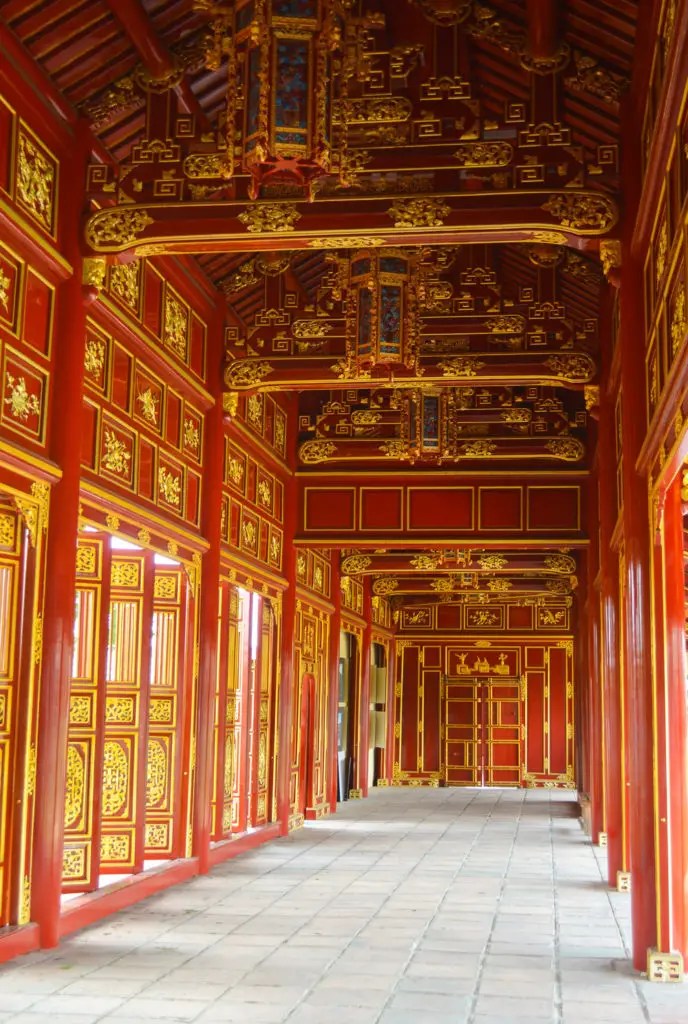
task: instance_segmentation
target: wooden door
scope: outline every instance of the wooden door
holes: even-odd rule
[[[521,695],[518,681],[494,680],[482,680],[467,678],[459,681],[449,679],[445,683],[444,716],[443,774],[447,784],[469,786],[521,785]]]
[[[480,719],[481,705],[478,692],[479,686],[476,680],[467,679],[460,682],[447,681],[445,685],[444,734],[444,777],[447,784],[452,785],[477,786],[482,785],[482,769],[480,743],[481,723]]]
[[[482,731],[482,754],[483,758],[482,785],[491,786],[521,786],[521,704],[520,687],[518,681],[509,682],[498,680],[490,680],[480,686],[483,724]]]

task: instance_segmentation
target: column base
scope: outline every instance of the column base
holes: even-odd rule
[[[601,848],[606,848],[608,845],[608,837],[606,832],[598,832],[598,846]]]
[[[627,872],[617,871],[617,882],[616,887],[618,892],[631,892],[631,873]]]
[[[363,799],[363,794],[362,789],[350,789],[348,795],[348,799]]]
[[[679,953],[661,953],[654,949],[649,949],[647,955],[647,976],[649,981],[660,983],[682,983],[684,978],[683,956]]]

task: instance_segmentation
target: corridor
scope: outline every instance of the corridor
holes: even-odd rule
[[[58,950],[32,953],[0,969],[0,1019],[23,1024],[174,1021],[324,1024],[504,1024],[523,1022],[674,1024],[688,1020],[688,993],[684,986],[657,986],[632,977],[627,959],[629,896],[607,891],[595,853],[576,819],[573,795],[559,790],[375,789],[368,800],[349,802],[334,816],[228,862],[208,875],[168,890],[65,941]]]

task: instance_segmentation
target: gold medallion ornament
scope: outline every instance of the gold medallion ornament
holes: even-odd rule
[[[238,218],[241,223],[245,225],[248,231],[252,233],[273,233],[294,231],[296,222],[301,219],[301,215],[294,204],[268,203],[257,203],[247,208]]]
[[[438,227],[443,226],[445,218],[451,213],[451,209],[443,200],[432,198],[420,198],[407,200],[397,200],[387,212],[394,222],[395,228]]]

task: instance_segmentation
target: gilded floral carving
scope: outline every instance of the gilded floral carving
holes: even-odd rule
[[[110,271],[110,292],[116,296],[127,306],[134,311],[138,310],[139,299],[141,263],[138,259],[127,264],[115,264]]]
[[[106,351],[106,346],[104,342],[99,339],[92,338],[88,340],[85,347],[84,364],[85,373],[90,377],[96,380],[100,379],[102,375],[105,363]]]
[[[545,443],[545,447],[554,457],[567,461],[578,461],[584,457],[585,453],[585,447],[583,443],[576,438],[570,437],[563,437],[549,440]]]
[[[86,228],[86,241],[95,251],[111,251],[132,242],[154,221],[145,209],[119,208],[100,210],[89,218]]]
[[[40,224],[48,230],[52,230],[53,222],[53,212],[55,172],[54,164],[25,132],[20,129],[18,136],[17,175],[17,192],[23,204]]]
[[[189,320],[187,308],[172,295],[167,294],[165,305],[164,328],[164,341],[181,359],[185,360],[187,355],[188,324]]]
[[[447,359],[438,363],[438,368],[441,369],[445,377],[473,377],[477,376],[478,371],[484,367],[485,363],[474,357],[457,357]]]
[[[157,426],[158,418],[158,413],[159,397],[153,393],[150,387],[141,392],[137,395],[137,400],[140,407],[141,416],[149,423],[154,426]]]
[[[6,376],[6,390],[10,393],[4,400],[12,416],[16,419],[26,422],[30,416],[39,416],[41,409],[40,401],[37,395],[30,393],[27,388],[25,377],[16,378],[7,371]]]
[[[238,218],[241,223],[245,225],[248,231],[254,233],[265,233],[290,232],[294,230],[296,222],[302,217],[294,204],[284,203],[255,203],[246,209]]]
[[[232,362],[225,370],[225,382],[230,389],[241,388],[249,388],[258,384],[267,376],[274,372],[271,364],[262,360],[249,358]]]
[[[181,505],[181,480],[179,475],[172,472],[164,467],[160,467],[158,473],[158,488],[160,496],[164,499],[166,503],[179,509]]]
[[[128,476],[130,463],[132,458],[130,450],[124,441],[116,435],[112,429],[106,427],[104,437],[104,452],[101,461],[105,468],[111,472],[121,476]]]
[[[567,193],[552,195],[542,208],[565,227],[581,232],[597,234],[605,232],[616,223],[618,212],[612,199],[603,193]]]
[[[392,219],[396,228],[436,227],[442,226],[446,217],[451,213],[451,208],[442,200],[434,198],[417,198],[419,199],[399,200],[392,205],[387,212]]]
[[[331,441],[311,440],[303,443],[299,448],[299,458],[305,464],[316,464],[325,461],[337,452],[337,446]]]

